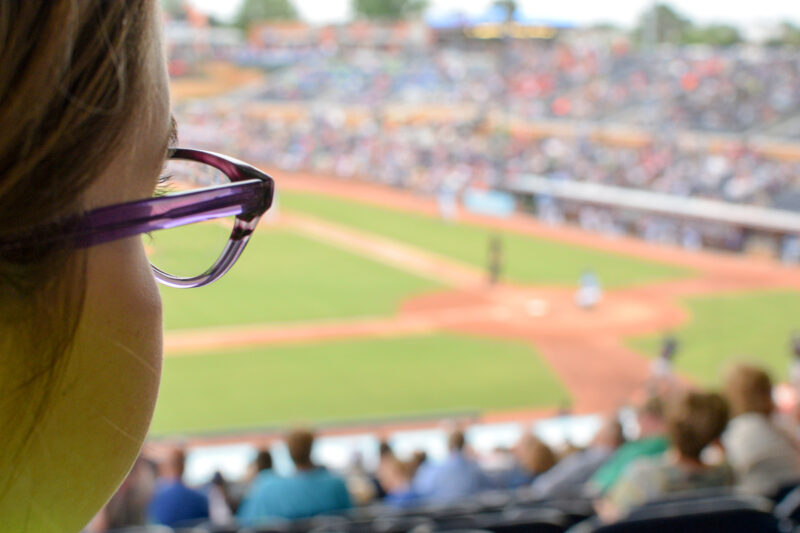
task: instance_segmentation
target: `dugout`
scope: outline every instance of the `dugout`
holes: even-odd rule
[[[519,208],[552,223],[569,222],[600,231],[606,226],[609,233],[636,235],[652,241],[664,242],[692,247],[704,247],[732,251],[774,255],[792,263],[800,262],[800,213],[788,210],[735,204],[719,201],[678,196],[594,183],[552,180],[542,176],[526,175],[502,188],[513,195]],[[643,234],[642,224],[649,221],[655,227],[668,228],[671,224],[677,231],[676,239],[659,238],[659,234]],[[587,214],[594,213],[601,224],[597,227],[587,227]],[[696,240],[691,243],[685,238],[690,232]]]

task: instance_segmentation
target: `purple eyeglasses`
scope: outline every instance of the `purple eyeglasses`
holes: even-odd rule
[[[51,246],[60,243],[78,248],[87,247],[158,230],[162,230],[234,215],[235,219],[231,234],[221,254],[214,264],[200,275],[185,278],[173,276],[152,265],[155,278],[161,283],[172,287],[191,288],[206,285],[220,278],[231,268],[243,251],[261,216],[271,207],[274,193],[274,181],[270,176],[247,164],[230,157],[206,151],[177,148],[171,151],[170,159],[192,161],[211,166],[227,176],[231,183],[194,190],[173,193],[158,197],[98,208],[73,219],[47,227],[46,231],[39,231],[22,239],[0,242],[0,253],[23,252],[32,246]]]

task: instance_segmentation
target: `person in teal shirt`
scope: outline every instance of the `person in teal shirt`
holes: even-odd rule
[[[639,438],[620,447],[608,461],[601,466],[588,482],[587,490],[590,495],[596,496],[606,493],[617,481],[634,461],[643,457],[653,457],[662,455],[669,447],[669,442],[666,433],[663,402],[657,397],[650,397],[637,412],[637,419],[639,427]]]
[[[302,430],[289,433],[286,443],[296,471],[291,476],[278,476],[270,470],[262,471],[255,479],[237,513],[237,521],[242,525],[250,526],[276,519],[298,519],[347,509],[351,507],[351,500],[344,481],[324,468],[314,465],[310,457],[314,439],[313,433]]]

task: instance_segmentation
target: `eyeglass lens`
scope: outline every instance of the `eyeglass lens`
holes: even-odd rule
[[[151,264],[168,274],[182,278],[194,277],[202,274],[213,265],[222,252],[230,236],[235,220],[234,215],[188,225],[156,231],[144,236],[144,246]],[[156,192],[157,195],[201,188],[229,183],[227,176],[212,166],[195,161],[171,159],[166,163],[162,176],[162,182]]]

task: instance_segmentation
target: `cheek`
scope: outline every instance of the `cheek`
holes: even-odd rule
[[[52,405],[52,423],[45,428],[43,437],[51,442],[50,459],[58,465],[50,469],[53,479],[41,480],[55,492],[49,495],[54,501],[68,502],[75,514],[81,513],[75,506],[84,509],[89,517],[111,495],[135,460],[148,429],[156,399],[161,367],[161,306],[158,292],[139,239],[128,239],[89,249],[87,261],[87,280],[84,310],[59,395]],[[80,495],[80,501],[72,501],[75,494]]]
[[[77,346],[75,357],[83,360],[88,375],[82,378],[95,381],[98,395],[108,399],[109,417],[127,414],[119,420],[119,428],[138,436],[146,431],[156,397],[161,364],[161,334],[162,322],[160,297],[140,240],[133,238],[90,249],[87,261],[87,286],[84,312],[79,330],[81,346]]]

